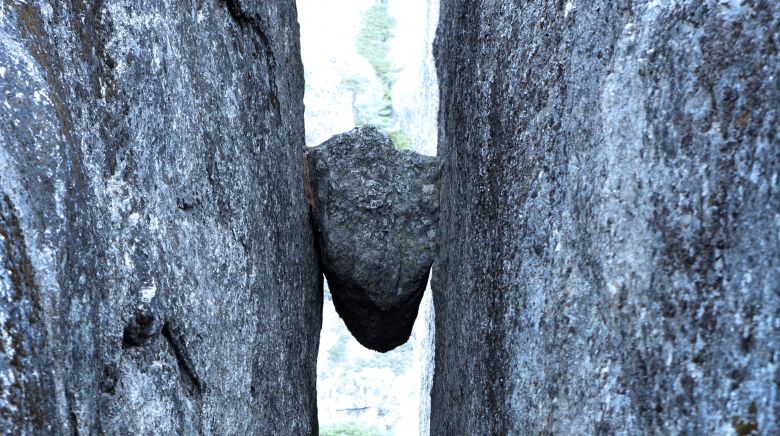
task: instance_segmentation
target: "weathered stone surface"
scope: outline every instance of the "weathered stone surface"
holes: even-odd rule
[[[778,120],[780,105],[780,11],[774,1],[489,1],[456,0],[443,2],[437,46],[437,63],[441,86],[439,155],[443,161],[440,254],[434,266],[436,349],[431,434],[720,434],[779,434],[778,367],[780,343],[780,144]]]
[[[334,137],[307,153],[308,179],[311,197],[312,214],[322,267],[332,293],[335,308],[355,338],[366,347],[384,352],[403,344],[409,338],[435,254],[438,213],[439,164],[436,158],[395,149],[390,140],[373,127],[363,127]]]
[[[303,84],[294,1],[261,1],[108,0],[99,2],[39,0],[0,2],[0,321],[0,429],[13,434],[311,434],[316,428],[315,364],[320,320],[321,283],[302,186]]]

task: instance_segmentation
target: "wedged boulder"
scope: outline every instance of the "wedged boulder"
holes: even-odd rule
[[[440,166],[437,158],[395,149],[390,140],[373,127],[363,127],[335,136],[307,153],[307,196],[309,200],[323,269],[331,290],[337,311],[354,337],[364,346],[382,352],[388,351],[404,343],[409,338],[435,255],[439,204],[438,193]]]

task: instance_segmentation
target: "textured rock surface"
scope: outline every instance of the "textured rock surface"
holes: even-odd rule
[[[302,186],[303,88],[295,7],[293,1],[39,1],[4,1],[0,7],[0,337],[0,428],[13,434],[34,429],[47,434],[309,434],[316,425],[315,364],[320,318],[321,285]]]
[[[436,246],[436,230],[438,215],[439,164],[436,158],[395,149],[389,139],[372,127],[364,127],[336,136],[308,152],[308,174],[314,223],[322,267],[332,293],[335,308],[355,338],[366,347],[379,351],[387,351],[404,343],[409,337],[427,281]]]
[[[443,159],[440,258],[434,267],[434,298],[436,310],[436,357],[432,404],[432,434],[747,434],[752,428],[763,434],[780,433],[780,404],[777,399],[780,329],[780,141],[778,137],[780,13],[774,1],[454,1],[443,2],[436,54],[441,87],[439,155]]]

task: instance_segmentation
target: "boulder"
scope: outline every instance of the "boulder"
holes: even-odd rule
[[[363,127],[334,137],[307,153],[309,198],[322,267],[332,293],[336,309],[355,338],[366,347],[383,352],[388,351],[404,343],[409,337],[435,256],[439,202],[438,198],[439,164],[436,158],[396,149],[388,138],[372,127]]]

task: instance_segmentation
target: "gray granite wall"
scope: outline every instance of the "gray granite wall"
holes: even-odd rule
[[[443,2],[436,51],[440,87],[439,154],[443,161],[441,256],[434,265],[433,289],[436,314],[436,353],[432,400],[431,434],[736,434],[780,432],[780,404],[777,399],[780,328],[780,141],[778,137],[780,12],[773,1],[512,1],[451,0]]]
[[[0,300],[0,428],[11,433],[72,434],[195,434],[308,434],[316,425],[315,364],[321,315],[321,285],[302,186],[303,112],[303,79],[294,1],[33,1],[10,1],[0,3]]]

